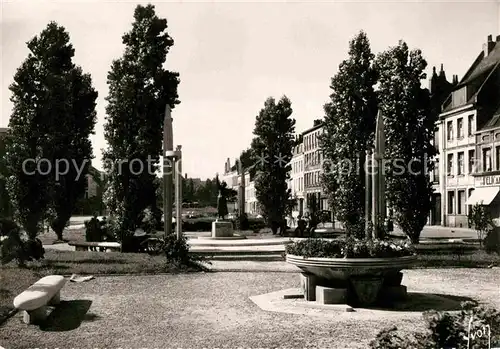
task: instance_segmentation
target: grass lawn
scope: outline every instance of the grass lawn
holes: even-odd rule
[[[443,268],[452,267],[475,268],[483,268],[493,266],[500,266],[500,255],[496,254],[489,254],[482,250],[478,250],[470,254],[461,255],[451,254],[424,254],[418,255],[415,268]]]
[[[45,260],[29,263],[27,268],[20,268],[13,262],[1,267],[0,280],[0,322],[12,305],[13,298],[43,276],[55,274],[64,275],[78,274],[83,275],[135,274],[177,273],[182,272],[196,272],[203,269],[195,265],[188,267],[180,267],[167,263],[164,256],[151,256],[144,254],[109,252],[111,253],[77,251],[62,251],[46,250]]]

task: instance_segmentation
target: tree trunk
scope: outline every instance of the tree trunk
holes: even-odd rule
[[[271,230],[273,235],[277,235],[276,234],[278,230],[280,225],[279,224],[279,223],[273,220],[271,223]]]

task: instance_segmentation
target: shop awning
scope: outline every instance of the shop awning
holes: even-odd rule
[[[473,205],[477,204],[488,205],[493,201],[498,194],[500,190],[500,186],[494,186],[490,187],[482,187],[476,188],[466,202],[467,205]]]

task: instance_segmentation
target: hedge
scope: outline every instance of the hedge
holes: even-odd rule
[[[215,218],[195,218],[193,219],[187,219],[183,221],[183,231],[190,232],[202,232],[211,231],[212,227],[212,222],[215,221]],[[263,219],[255,218],[249,218],[248,221],[249,225],[248,229],[250,230],[257,231],[267,227]],[[235,227],[235,222],[233,219],[233,227]]]

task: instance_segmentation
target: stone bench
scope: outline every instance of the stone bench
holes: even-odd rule
[[[95,249],[102,252],[103,251],[120,251],[121,247],[120,243],[116,242],[69,242],[68,245],[70,246],[74,246],[76,251],[87,251]]]
[[[13,302],[15,308],[24,311],[23,316],[23,321],[28,324],[33,324],[38,323],[46,319],[47,315],[47,305],[57,305],[60,301],[60,292],[65,284],[66,280],[63,276],[57,275],[52,275],[44,277],[32,285],[16,297]]]

